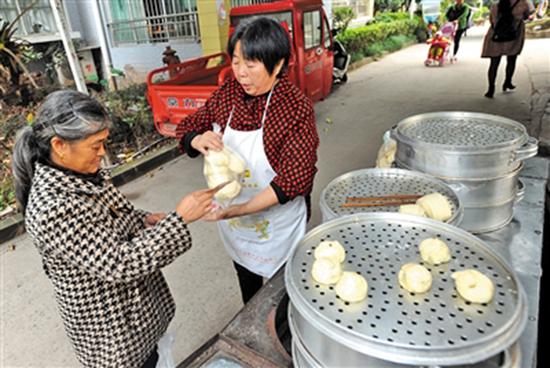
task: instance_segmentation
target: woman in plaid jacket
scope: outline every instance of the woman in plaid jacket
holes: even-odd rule
[[[67,334],[79,360],[85,367],[154,367],[158,358],[156,344],[167,328],[175,313],[175,304],[160,269],[173,261],[191,247],[191,238],[187,225],[205,215],[210,209],[213,192],[204,190],[192,193],[181,200],[174,211],[167,214],[151,214],[136,209],[112,184],[107,173],[100,169],[100,161],[105,152],[104,143],[109,133],[109,119],[103,107],[93,99],[79,92],[66,90],[52,93],[45,100],[32,127],[26,127],[19,136],[14,149],[13,162],[17,198],[25,213],[25,225],[42,257],[43,267],[54,288],[55,296]]]

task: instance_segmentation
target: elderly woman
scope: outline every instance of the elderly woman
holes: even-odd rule
[[[493,3],[490,10],[490,20],[491,26],[485,36],[481,58],[490,58],[490,63],[488,73],[488,89],[484,96],[490,99],[494,97],[497,72],[502,56],[506,56],[507,58],[505,77],[502,87],[502,91],[512,90],[516,88],[512,81],[513,75],[515,71],[517,57],[522,51],[525,39],[525,27],[524,20],[528,19],[535,10],[530,0],[499,0],[498,3]],[[500,41],[495,35],[495,27],[499,19],[507,16],[511,17],[513,26],[516,30],[516,38],[505,41]]]
[[[167,214],[151,214],[138,210],[112,185],[106,172],[100,169],[100,162],[105,153],[104,145],[109,133],[109,119],[101,105],[90,97],[75,91],[56,91],[46,98],[32,127],[26,127],[20,135],[14,148],[13,163],[17,198],[25,213],[25,225],[42,257],[43,267],[53,285],[56,299],[67,334],[75,350],[78,359],[85,367],[154,367],[158,358],[156,344],[167,328],[175,313],[175,304],[160,269],[173,261],[191,247],[191,236],[186,225],[198,219],[211,210],[212,190],[195,192],[183,198],[174,212]]]
[[[251,22],[240,24],[230,38],[228,45],[228,52],[232,60],[233,77],[227,80],[196,113],[183,120],[176,130],[181,140],[181,147],[191,158],[201,153],[206,156],[210,150],[219,151],[225,145],[240,155],[246,162],[245,176],[242,180],[242,190],[231,206],[216,211],[210,219],[220,219],[219,228],[221,239],[234,262],[245,304],[261,287],[264,277],[271,277],[286,261],[292,248],[304,236],[317,158],[316,152],[319,142],[312,103],[299,89],[290,82],[284,72],[289,60],[291,47],[287,33],[282,26],[275,21],[265,18],[258,18]],[[214,127],[221,129],[218,133]]]

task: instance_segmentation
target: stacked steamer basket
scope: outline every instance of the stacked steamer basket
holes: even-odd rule
[[[488,114],[461,112],[437,112],[413,116],[402,120],[392,131],[392,137],[398,142],[395,161],[398,167],[430,174],[448,183],[458,195],[464,208],[464,215],[461,227],[473,233],[481,233],[496,230],[508,224],[513,217],[513,205],[523,197],[522,185],[517,177],[523,166],[522,161],[537,154],[538,144],[536,139],[529,137],[523,125],[510,119]]]
[[[293,357],[296,367],[375,367],[380,368],[427,367],[520,367],[517,341],[525,326],[527,315],[526,297],[522,287],[509,265],[480,239],[454,226],[426,218],[395,213],[363,213],[341,217],[325,223],[310,231],[295,248],[290,256],[285,269],[285,284],[290,300],[288,320],[293,337]],[[325,240],[339,241],[347,251],[343,269],[361,274],[369,283],[367,299],[354,303],[345,302],[336,296],[333,286],[320,285],[311,276],[315,248]],[[397,275],[402,264],[420,261],[418,246],[421,240],[435,236],[446,242],[451,250],[452,258],[450,262],[436,266],[425,265],[434,277],[430,291],[420,294],[410,293],[400,287]],[[491,302],[484,304],[467,303],[456,292],[450,273],[464,269],[476,269],[491,278],[495,286],[495,295]]]
[[[431,176],[423,173],[400,169],[377,169],[363,169],[347,173],[331,181],[321,193],[320,206],[323,222],[342,216],[366,212],[398,212],[399,204],[371,207],[342,207],[348,197],[379,197],[395,195],[425,195],[436,192],[445,196],[449,201],[451,208],[452,216],[444,222],[458,226],[461,222],[463,215],[463,210],[458,196],[446,183]]]

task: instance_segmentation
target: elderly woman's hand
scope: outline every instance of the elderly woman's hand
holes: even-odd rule
[[[154,213],[147,216],[144,221],[146,229],[147,228],[155,226],[159,221],[160,221],[166,217],[166,213]]]
[[[211,202],[216,191],[209,189],[204,189],[189,194],[182,199],[176,207],[176,212],[183,218],[186,223],[191,223],[201,218],[211,211],[213,202]]]
[[[208,131],[204,133],[196,136],[191,142],[191,146],[195,149],[202,153],[203,155],[207,155],[207,151],[211,149],[215,151],[221,151],[223,148],[222,136],[221,133],[217,133],[212,131]]]

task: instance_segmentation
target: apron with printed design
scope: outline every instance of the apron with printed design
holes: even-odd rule
[[[261,212],[218,222],[221,237],[226,249],[233,260],[251,271],[264,277],[271,277],[286,261],[292,249],[305,234],[307,211],[304,196],[299,196],[283,205],[277,204]],[[271,90],[266,103],[260,129],[253,131],[235,131],[230,126],[233,110],[230,114],[223,137],[224,144],[246,160],[246,169],[241,181],[242,188],[240,194],[233,200],[233,204],[243,203],[249,200],[269,186],[276,174],[268,161],[264,148],[263,139],[263,128],[272,93]]]

